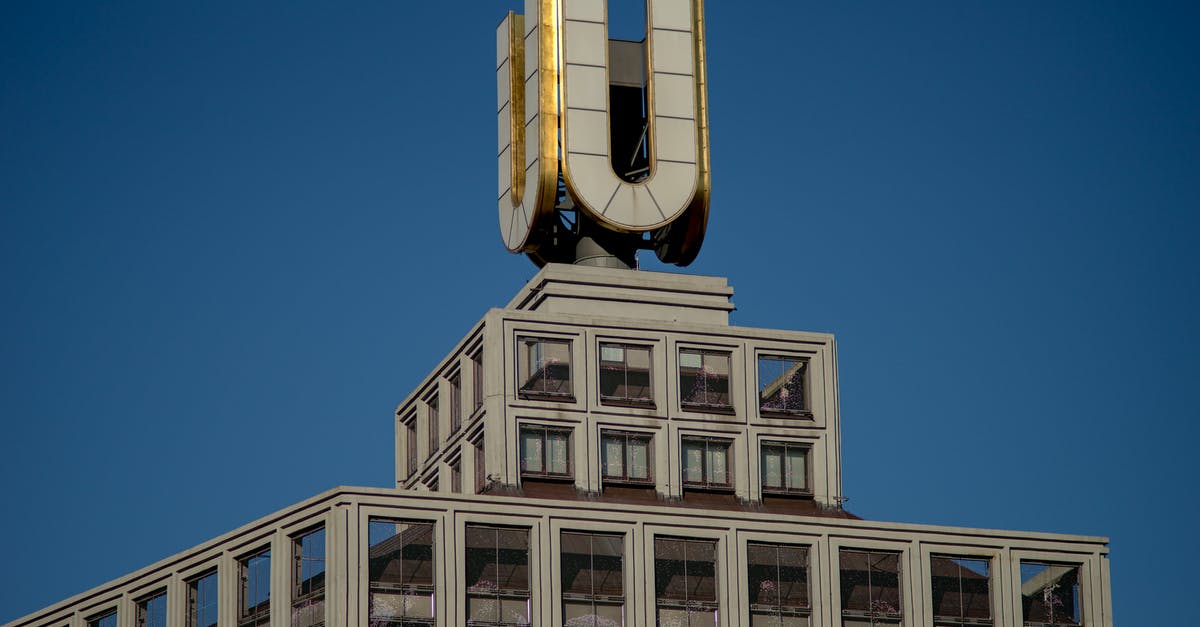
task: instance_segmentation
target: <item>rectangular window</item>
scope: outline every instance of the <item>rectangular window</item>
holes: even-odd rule
[[[809,559],[807,547],[792,545],[749,543],[747,547],[748,575],[748,595],[750,602],[751,626],[806,626],[810,624],[811,606],[809,594]]]
[[[561,560],[564,621],[566,625],[601,625],[615,627],[624,625],[624,604],[623,535],[565,532],[561,533]]]
[[[449,465],[451,477],[451,492],[457,494],[462,492],[461,459],[454,459]]]
[[[434,573],[434,525],[430,523],[371,518],[368,525],[369,559],[369,622],[374,627],[403,627],[435,624]]]
[[[679,379],[681,403],[686,408],[727,410],[732,408],[729,381],[731,369],[731,353],[727,352],[692,349],[681,349],[679,353]]]
[[[655,538],[654,560],[657,623],[661,625],[682,625],[692,627],[718,624],[718,604],[716,574],[717,542],[712,540]]]
[[[87,622],[88,627],[117,627],[118,621],[118,614],[115,609],[90,619]]]
[[[645,406],[653,406],[653,399],[651,383],[651,348],[611,343],[601,343],[599,377],[601,402],[616,404],[627,404]]]
[[[478,410],[482,407],[484,402],[483,385],[483,359],[482,350],[475,353],[472,357],[472,377],[473,399],[473,412]]]
[[[762,489],[764,493],[799,494],[803,495],[812,493],[808,480],[809,474],[808,464],[809,446],[794,443],[776,442],[764,442],[761,447],[761,463]]]
[[[461,377],[460,373],[456,372],[449,378],[450,392],[450,400],[451,404],[450,408],[451,430],[452,435],[458,431],[462,422],[462,400]]]
[[[136,606],[136,627],[167,627],[167,622],[166,614],[167,610],[167,595],[165,591],[161,591],[139,601]]]
[[[439,405],[439,398],[435,392],[433,395],[427,398],[426,403],[427,407],[428,429],[428,440],[429,449],[428,456],[431,457],[436,453],[440,445],[439,426],[440,426]]]
[[[407,471],[409,476],[416,474],[418,470],[418,450],[416,416],[411,416],[404,424],[406,432]]]
[[[900,593],[901,553],[880,551],[842,549],[839,554],[840,568],[840,582],[843,624],[847,627],[883,625],[899,625],[903,617]]]
[[[697,437],[687,437],[682,439],[683,483],[684,487],[725,489],[732,487],[732,476],[730,458],[731,441],[722,439]]]
[[[523,477],[571,478],[570,430],[541,427],[526,426],[521,428],[520,447],[521,472]]]
[[[325,624],[326,543],[324,526],[294,538],[292,542],[293,549],[292,608],[291,627],[318,627]]]
[[[519,395],[524,398],[548,398],[553,400],[568,399],[572,397],[571,358],[571,342],[567,340],[557,340],[523,337],[518,339],[518,361]]]
[[[798,416],[810,415],[807,397],[808,389],[806,383],[808,360],[791,357],[763,355],[758,358],[759,413]]]
[[[648,434],[611,431],[603,431],[601,441],[601,453],[602,475],[605,483],[620,483],[653,484],[651,469],[651,436]]]
[[[530,533],[528,529],[507,528],[473,525],[467,525],[465,531],[465,565],[467,625],[530,625],[530,586],[529,555]]]
[[[218,600],[217,571],[210,573],[192,580],[188,584],[188,627],[215,627],[217,623]]]
[[[935,555],[930,558],[932,601],[935,627],[965,627],[971,625],[992,625],[992,618],[990,596],[990,562],[986,559],[969,558]]]
[[[242,627],[253,627],[268,624],[270,620],[270,574],[271,554],[268,548],[239,560],[239,580],[240,578],[238,625]]]
[[[1029,627],[1076,626],[1082,623],[1080,576],[1080,568],[1076,565],[1070,565],[1022,561],[1020,565],[1021,589],[1024,624]]]
[[[474,459],[475,489],[476,493],[482,493],[487,489],[488,485],[484,444],[484,436],[481,434],[473,446]]]

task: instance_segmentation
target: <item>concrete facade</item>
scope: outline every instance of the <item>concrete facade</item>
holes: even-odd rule
[[[396,488],[336,488],[179,554],[8,624],[13,627],[200,627],[336,625],[853,625],[1065,625],[1112,626],[1106,538],[861,521],[842,508],[836,343],[826,334],[729,326],[732,289],[720,278],[550,265],[542,269],[505,308],[490,310],[396,409]],[[600,537],[613,548],[608,569],[585,571],[612,575],[603,595],[577,594],[578,572],[568,562],[566,543]],[[323,529],[319,595],[299,585],[303,536]],[[270,548],[266,592],[248,593],[248,558]],[[968,584],[983,592],[971,603],[976,614],[947,619],[946,600]],[[787,548],[789,575],[763,578],[760,553]],[[478,538],[484,530],[502,530],[510,545],[497,540],[496,562],[480,566]],[[206,610],[197,610],[197,578],[214,573],[215,596]],[[852,564],[861,559],[889,564],[870,583]],[[700,558],[673,558],[669,552],[689,541],[707,552]],[[147,618],[145,600],[165,592],[164,615]],[[766,601],[785,582],[802,588],[787,601]],[[700,597],[665,601],[676,582]],[[947,578],[946,567],[968,562],[976,571]],[[618,445],[634,440],[640,457]]]

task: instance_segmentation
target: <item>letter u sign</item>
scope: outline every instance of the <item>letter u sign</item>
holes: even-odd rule
[[[552,258],[537,252],[549,246],[558,210],[573,210],[603,230],[649,242],[663,261],[685,265],[693,260],[702,240],[707,217],[710,185],[702,0],[646,0],[646,38],[644,42],[609,41],[606,0],[526,0],[525,15],[510,13],[497,29],[499,201],[500,230],[509,251],[530,253],[536,261]]]

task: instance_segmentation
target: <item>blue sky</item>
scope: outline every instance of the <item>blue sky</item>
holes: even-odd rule
[[[335,485],[390,485],[393,407],[489,307],[503,305],[536,268],[503,250],[495,218],[494,26],[515,2],[441,3],[171,2],[9,2],[0,4],[0,404],[5,568],[0,569],[0,622],[12,619],[159,559]],[[710,1],[708,7],[714,195],[706,245],[687,272],[727,276],[736,290],[735,324],[833,332],[838,335],[846,490],[851,511],[872,519],[1110,536],[1116,620],[1146,624],[1175,622],[1192,600],[1191,565],[1200,560],[1194,464],[1200,270],[1200,13],[1185,2],[824,3]]]

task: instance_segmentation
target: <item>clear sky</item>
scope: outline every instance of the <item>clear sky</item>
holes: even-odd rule
[[[489,307],[502,306],[536,269],[502,248],[496,223],[494,28],[514,1],[435,2],[5,2],[0,5],[0,388],[3,567],[0,571],[0,621],[11,620],[339,484],[388,486],[392,480],[393,408]],[[1190,2],[710,2],[708,10],[714,196],[707,240],[691,272],[730,277],[740,325],[834,332],[838,336],[846,487],[850,510],[871,519],[1110,536],[1116,619],[1123,624],[1170,624],[1194,615],[1194,565],[1200,560],[1196,465],[1200,328],[1200,14]]]

